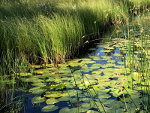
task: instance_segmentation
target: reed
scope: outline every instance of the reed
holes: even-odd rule
[[[13,71],[18,71],[18,69],[13,69],[17,66],[29,63],[40,64],[52,63],[56,64],[65,62],[65,60],[75,55],[80,47],[84,45],[85,36],[92,33],[96,33],[100,34],[102,32],[107,31],[110,25],[118,26],[123,23],[127,21],[129,17],[129,10],[136,6],[140,5],[140,9],[142,6],[147,8],[149,4],[149,0],[142,1],[144,0],[140,0],[140,2],[135,1],[124,1],[116,0],[118,1],[110,0],[69,0],[71,1],[65,0],[49,0],[45,1],[37,0],[33,1],[27,0],[12,0],[14,1],[0,0],[0,34],[1,38],[0,45],[0,63],[4,69],[3,68],[4,72],[8,70],[9,73]]]

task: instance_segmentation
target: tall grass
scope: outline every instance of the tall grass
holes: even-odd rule
[[[149,47],[150,40],[150,36],[149,29],[150,23],[149,25],[150,18],[149,13],[146,13],[145,16],[137,16],[133,21],[128,23],[126,26],[125,32],[124,33],[126,34],[126,38],[128,41],[128,48],[126,64],[127,66],[130,70],[130,76],[129,74],[130,80],[130,88],[134,89],[136,84],[136,90],[140,90],[142,92],[141,95],[143,108],[140,109],[142,109],[146,112],[148,112],[150,111],[149,102],[150,104],[149,96],[150,98],[149,80],[150,82],[149,76],[150,78],[150,67],[149,69],[150,63],[150,58],[149,60],[150,52],[150,45]]]
[[[129,17],[129,10],[128,1],[124,1],[116,0],[118,1],[110,0],[71,0],[37,0],[33,1],[29,0],[14,0],[10,1],[4,0],[0,0],[0,39],[1,37],[0,45],[0,62],[2,66],[4,72],[8,70],[8,72],[16,71],[21,69],[14,70],[15,67],[21,65],[27,65],[27,62],[32,63],[53,63],[55,64],[65,62],[65,59],[75,55],[81,45],[82,46],[84,44],[85,36],[92,33],[97,33],[105,31],[111,24],[117,26],[122,23],[127,21]],[[149,0],[146,0],[141,6],[149,5]],[[137,2],[131,0],[131,3],[136,5]]]

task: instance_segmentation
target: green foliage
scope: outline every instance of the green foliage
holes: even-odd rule
[[[1,64],[4,72],[10,72],[15,71],[26,70],[28,66],[27,67],[28,62],[33,63],[37,63],[41,62],[45,64],[49,62],[56,64],[58,63],[65,62],[65,59],[75,55],[81,45],[83,45],[87,34],[95,33],[96,32],[100,32],[106,29],[108,25],[112,23],[118,26],[119,24],[128,20],[128,11],[130,7],[128,5],[128,1],[124,1],[116,0],[118,1],[110,0],[88,0],[84,1],[78,0],[79,1],[69,0],[71,1],[65,0],[49,0],[45,1],[37,0],[33,1],[29,0],[16,0],[12,1],[2,0],[0,2],[0,34],[1,38],[0,45],[0,54]],[[140,3],[135,0],[130,2],[135,6],[139,5],[142,6],[149,5],[149,0],[140,0]],[[21,68],[15,69],[21,65],[26,68]]]

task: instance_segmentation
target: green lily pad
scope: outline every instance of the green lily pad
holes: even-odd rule
[[[58,100],[54,98],[49,98],[51,99],[47,99],[46,102],[48,104],[54,104],[60,101],[58,101]]]
[[[63,108],[58,112],[61,113],[76,113],[77,109],[75,108],[70,109],[67,107]]]
[[[39,82],[35,82],[32,84],[32,86],[43,87],[47,85],[44,83]]]
[[[115,53],[114,55],[115,57],[119,57],[123,55]]]
[[[63,68],[59,68],[58,73],[63,73],[67,74],[71,73],[71,70],[67,67],[61,67]]]
[[[81,63],[84,64],[96,63],[97,62],[90,60],[92,59],[82,59]]]
[[[72,103],[78,103],[78,101],[79,103],[78,98],[71,98],[70,101]]]
[[[54,111],[58,109],[58,107],[54,105],[48,105],[44,106],[41,110],[43,112],[50,112]]]
[[[101,74],[103,71],[103,69],[99,69],[95,71],[92,71],[92,74]]]
[[[103,113],[105,109],[105,111],[107,113],[107,111],[108,111],[112,108],[105,107],[103,103],[99,102],[92,102],[92,108],[97,108],[95,109],[101,110],[99,111]],[[103,108],[104,106],[104,110]]]
[[[111,97],[111,95],[107,94],[98,93],[98,97],[100,98],[104,98],[107,99]]]
[[[49,91],[45,93],[44,97],[49,98],[56,98],[61,97],[61,93],[62,95],[61,91]]]
[[[33,82],[31,83],[40,82],[44,82],[44,80],[37,78],[39,77],[34,76],[29,78],[28,77],[28,82]]]
[[[70,99],[70,98],[66,96],[67,97],[64,97],[58,98],[58,101],[69,101]]]
[[[62,84],[60,84],[56,85],[55,89],[58,90],[62,90],[66,88],[66,84],[64,83]]]
[[[80,94],[83,92],[79,90],[71,89],[73,90],[68,90],[68,95],[71,96],[76,96],[78,92],[79,95]]]
[[[32,98],[32,103],[35,104],[41,103],[45,101],[45,98],[44,98],[40,96],[36,96]]]
[[[80,69],[82,70],[80,71],[85,72],[89,72],[93,70],[93,69],[88,68],[90,67],[84,67]]]
[[[117,62],[118,64],[123,65],[124,65],[124,62]]]
[[[101,60],[100,57],[96,56],[91,56],[89,57],[93,59],[93,60],[97,61]]]
[[[46,91],[46,89],[42,89],[41,87],[34,87],[30,89],[29,88],[29,92],[31,92],[33,94],[40,94]]]
[[[94,64],[90,67],[88,68],[93,69],[98,69],[103,66],[100,64]]]
[[[113,60],[108,60],[107,63],[113,63],[113,64],[117,61]],[[116,65],[115,64],[115,66],[116,66]]]
[[[92,106],[88,103],[81,103],[81,107],[80,105],[79,110],[81,112],[87,112],[91,107]]]

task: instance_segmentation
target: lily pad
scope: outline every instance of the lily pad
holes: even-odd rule
[[[58,101],[58,100],[54,98],[49,98],[51,99],[47,99],[46,102],[48,104],[54,104],[60,101]]]
[[[83,64],[86,64],[95,63],[97,62],[90,60],[92,59],[84,59],[80,62]]]
[[[34,87],[30,89],[29,88],[29,92],[31,92],[33,94],[40,94],[46,91],[46,89],[42,89],[41,87]]]
[[[79,111],[82,112],[87,112],[91,107],[89,103],[81,103],[81,106],[79,106]]]
[[[42,87],[46,86],[46,84],[41,82],[36,82],[31,85],[33,86]]]
[[[100,57],[96,56],[91,56],[89,57],[93,59],[93,60],[97,61],[101,60]]]
[[[56,98],[61,97],[61,91],[50,91],[46,92],[46,94],[44,96],[44,97],[49,98]]]
[[[61,113],[76,113],[77,109],[75,108],[70,109],[67,107],[63,108],[58,112]]]
[[[69,101],[71,99],[67,96],[65,97],[58,98],[59,101]]]
[[[36,96],[32,98],[32,103],[35,104],[41,103],[45,101],[45,98],[40,96]]]
[[[103,66],[100,64],[94,64],[90,67],[88,68],[93,69],[98,69]]]
[[[54,105],[48,105],[44,106],[41,110],[43,112],[50,112],[54,111],[58,109],[58,107]]]

